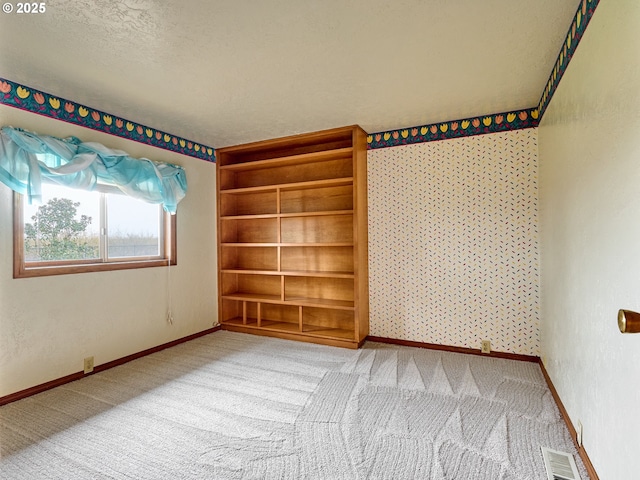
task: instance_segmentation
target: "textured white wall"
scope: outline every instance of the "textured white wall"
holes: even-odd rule
[[[370,335],[479,349],[482,339],[490,339],[494,350],[529,355],[539,355],[539,296],[537,218],[537,130],[523,130],[368,151],[370,295]]]
[[[579,420],[584,426],[584,446],[601,479],[631,480],[640,476],[640,402],[640,335],[621,335],[617,329],[616,316],[619,307],[640,311],[640,134],[640,3],[636,0],[601,1],[545,115],[539,130],[542,278],[541,344],[543,361],[575,426]]]
[[[125,150],[133,156],[180,164],[187,170],[188,194],[178,207],[178,265],[172,268],[169,279],[166,267],[21,279],[12,279],[12,191],[0,183],[0,397],[83,369],[83,357],[93,355],[98,365],[211,327],[217,321],[215,225],[215,165],[206,162],[0,105],[0,125],[12,125],[45,134],[60,136],[74,135],[84,140],[100,142],[110,147]],[[168,281],[172,290],[173,326],[166,322]]]

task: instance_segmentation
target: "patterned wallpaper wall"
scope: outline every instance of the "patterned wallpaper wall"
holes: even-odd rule
[[[478,349],[483,338],[491,340],[493,350],[528,355],[539,355],[539,260],[537,218],[537,128],[372,150],[368,152],[370,299],[370,335]]]

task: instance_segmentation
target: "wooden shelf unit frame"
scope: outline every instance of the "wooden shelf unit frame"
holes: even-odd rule
[[[358,349],[369,333],[366,134],[358,125],[340,128],[224,148],[216,150],[217,163],[219,319],[223,329]]]

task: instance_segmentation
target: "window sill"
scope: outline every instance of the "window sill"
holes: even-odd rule
[[[92,272],[100,272],[165,266],[178,264],[175,259],[155,259],[151,260],[137,260],[114,262],[87,263],[67,265],[15,265],[13,278],[29,278],[58,275],[72,274]]]

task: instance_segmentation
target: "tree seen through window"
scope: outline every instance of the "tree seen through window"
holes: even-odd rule
[[[163,214],[159,205],[151,204],[119,194],[81,191],[53,185],[43,185],[43,199],[45,203],[39,206],[25,206],[24,219],[24,250],[26,262],[43,262],[77,260],[94,260],[103,262],[118,259],[156,258],[162,255]]]

